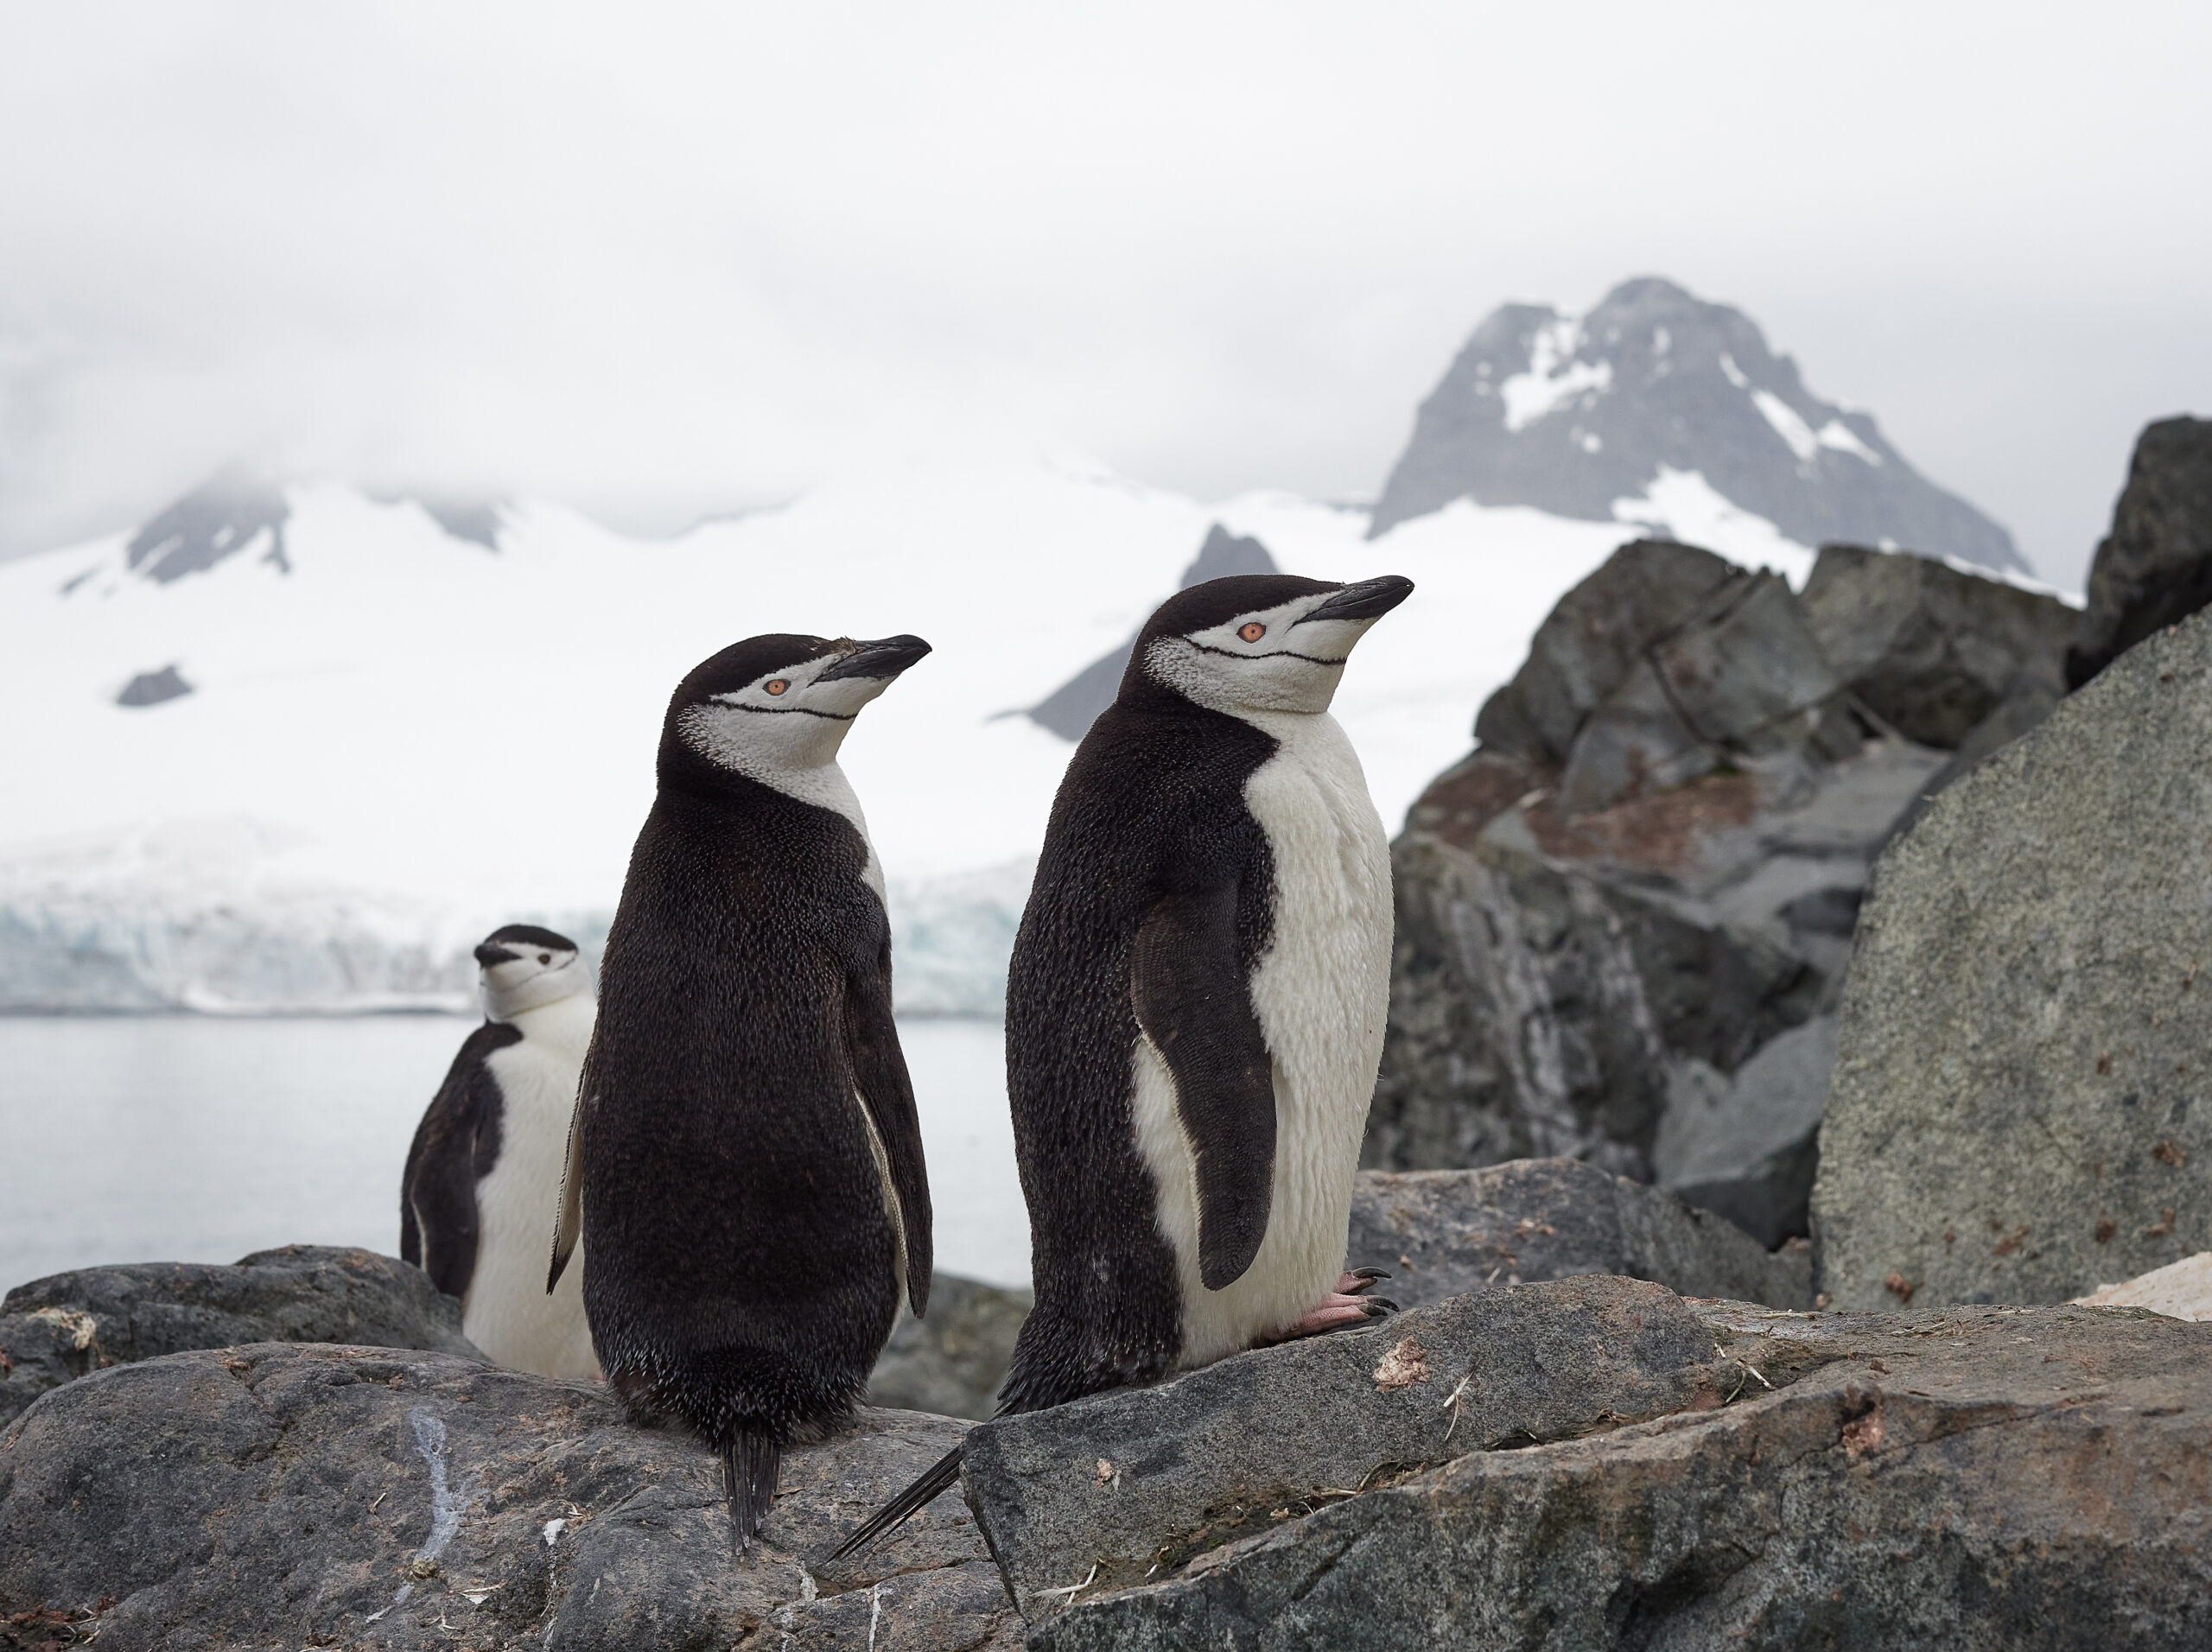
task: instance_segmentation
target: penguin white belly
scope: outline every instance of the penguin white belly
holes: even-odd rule
[[[1198,1272],[1197,1172],[1167,1066],[1147,1039],[1139,1039],[1133,1100],[1140,1147],[1160,1188],[1160,1223],[1179,1258],[1183,1308],[1182,1368],[1203,1365],[1285,1331],[1336,1285],[1344,1265],[1351,1192],[1381,1055],[1387,1017],[1393,918],[1388,844],[1356,755],[1341,728],[1329,715],[1249,715],[1281,747],[1247,781],[1244,802],[1268,840],[1274,863],[1273,935],[1249,982],[1254,1007],[1273,1060],[1277,1129],[1268,1228],[1251,1268],[1224,1291],[1206,1290]]]
[[[552,1377],[601,1377],[582,1299],[582,1258],[572,1258],[553,1293],[545,1292],[547,1238],[557,1212],[577,1076],[590,1035],[594,1005],[580,995],[512,1018],[525,1033],[523,1040],[494,1052],[486,1061],[504,1098],[499,1153],[493,1170],[477,1183],[480,1238],[475,1266],[463,1302],[463,1332],[498,1364]]]

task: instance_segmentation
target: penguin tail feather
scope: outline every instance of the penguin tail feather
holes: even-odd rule
[[[731,1521],[733,1552],[742,1554],[756,1537],[767,1514],[778,1484],[781,1447],[774,1436],[764,1431],[741,1426],[732,1429],[721,1444],[725,1495]]]
[[[831,1559],[842,1559],[861,1550],[928,1504],[953,1484],[960,1475],[963,1448],[957,1446],[870,1517],[832,1553]]]

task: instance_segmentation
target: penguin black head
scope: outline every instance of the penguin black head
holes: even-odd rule
[[[931,651],[930,644],[911,634],[869,641],[769,633],[732,645],[694,668],[675,691],[664,726],[664,760],[672,747],[718,766],[786,790],[789,776],[834,763],[845,734],[861,709],[903,671]]]
[[[554,931],[530,924],[510,924],[496,930],[474,950],[480,969],[480,989],[488,1019],[503,1022],[519,1013],[588,990],[589,982],[575,943]]]
[[[1392,575],[1348,585],[1281,575],[1223,577],[1192,587],[1172,597],[1154,613],[1139,635],[1119,697],[1124,704],[1141,704],[1166,694],[1231,715],[1250,712],[1321,713],[1327,709],[1351,649],[1373,623],[1413,592],[1412,581]]]

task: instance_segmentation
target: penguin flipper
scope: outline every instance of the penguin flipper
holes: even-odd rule
[[[1272,1060],[1253,1004],[1237,933],[1238,889],[1232,882],[1200,892],[1162,897],[1151,906],[1137,927],[1131,952],[1132,997],[1139,1026],[1165,1062],[1174,1082],[1178,1112],[1194,1150],[1199,1200],[1199,1260],[1202,1281],[1208,1289],[1224,1289],[1249,1269],[1265,1238],[1271,1205],[1276,1123]]]
[[[518,1028],[488,1021],[474,1031],[463,1045],[417,1128],[403,1178],[402,1248],[412,1232],[416,1255],[402,1257],[422,1267],[442,1293],[459,1297],[466,1293],[474,1272],[480,1233],[476,1184],[497,1160],[504,1102],[485,1058],[522,1038]]]
[[[885,1153],[905,1239],[907,1304],[918,1318],[925,1312],[932,1270],[932,1212],[917,1107],[893,1016],[887,926],[880,950],[861,968],[848,970],[846,1021],[849,1054],[856,1086]]]
[[[581,1234],[581,1173],[579,1141],[583,1109],[583,1098],[590,1082],[590,1064],[588,1058],[580,1081],[569,1128],[546,1288],[549,1296],[553,1293],[574,1252]]]
[[[963,1447],[957,1446],[857,1528],[829,1557],[840,1560],[861,1550],[934,1500],[957,1480],[961,1469]]]

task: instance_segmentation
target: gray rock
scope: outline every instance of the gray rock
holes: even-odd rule
[[[2005,531],[1969,505],[1919,476],[1866,415],[1813,396],[1789,357],[1772,353],[1757,325],[1736,308],[1700,301],[1671,282],[1649,277],[1625,282],[1580,319],[1541,306],[1508,304],[1484,319],[1419,411],[1412,439],[1390,474],[1371,517],[1370,537],[1465,497],[1488,505],[1525,505],[1568,518],[1614,521],[1617,502],[1643,496],[1663,469],[1697,473],[1720,494],[1805,545],[1838,538],[1894,543],[1989,567],[2026,569]]]
[[[194,691],[193,686],[181,677],[175,664],[171,664],[156,671],[138,673],[117,694],[115,704],[126,708],[143,708],[159,704],[189,695]]]
[[[1652,1155],[1658,1184],[1692,1205],[1725,1217],[1764,1246],[1772,1247],[1808,1230],[1809,1199],[1817,1165],[1817,1137],[1836,1055],[1835,1018],[1823,1014],[1775,1037],[1727,1079],[1701,1064],[1688,1063],[1679,1071]]]
[[[1793,1309],[1812,1306],[1809,1249],[1802,1242],[1772,1253],[1737,1227],[1657,1190],[1572,1159],[1521,1160],[1478,1170],[1361,1173],[1355,1185],[1347,1255],[1351,1266],[1377,1266],[1394,1274],[1382,1291],[1408,1309],[1532,1282],[1594,1274],[1651,1280],[1685,1296],[1729,1298]]]
[[[871,1376],[868,1398],[870,1405],[969,1419],[985,1419],[996,1409],[996,1392],[1010,1361],[1015,1337],[1033,1302],[1033,1292],[1000,1287],[939,1272],[933,1273],[925,1319],[917,1320],[903,1306],[890,1337]]]
[[[2029,735],[1999,752],[1943,795],[1882,860],[1849,973],[1813,1204],[1824,1288],[1839,1305],[2061,1301],[2212,1247],[2212,1107],[2205,1100],[2212,1038],[2212,613],[2134,647]]]
[[[1122,1390],[980,1426],[969,1437],[963,1464],[966,1496],[1022,1611],[1034,1620],[1081,1590],[1128,1586],[1237,1534],[1356,1492],[1380,1477],[1516,1443],[1527,1444],[1719,1401],[1742,1375],[1716,1361],[1713,1334],[1669,1292],[1648,1283],[1598,1276],[1460,1298],[1395,1317],[1374,1330],[1317,1337],[1235,1357],[1159,1387]]]
[[[1721,1347],[1708,1358],[1757,1370],[1719,1394],[1729,1403],[1542,1444],[1471,1452],[1440,1468],[1313,1510],[1294,1506],[1258,1535],[1238,1535],[1143,1586],[1096,1598],[1096,1586],[1030,1634],[1035,1652],[1155,1652],[1198,1646],[1255,1652],[1324,1647],[1343,1652],[1446,1646],[1599,1652],[1627,1648],[1954,1648],[1977,1652],[2198,1647],[2212,1626],[2212,1560],[2201,1530],[2212,1477],[2212,1412],[2202,1404],[2212,1329],[2130,1311],[2076,1308],[1810,1316],[1708,1304],[1693,1312]]]
[[[1069,741],[1079,740],[1095,719],[1115,700],[1135,639],[1131,639],[1090,664],[1040,702],[1020,714]],[[1234,536],[1215,523],[1178,584],[1180,590],[1213,579],[1242,575],[1273,574],[1280,571],[1264,545],[1255,538]]]
[[[1886,553],[1855,544],[1824,545],[1800,600],[1821,650],[1861,704],[1910,741],[1946,750],[1957,749],[2010,694],[2039,689],[2053,696],[2063,691],[2063,660],[2077,615],[2058,600],[1905,553]]]
[[[1848,728],[1847,709],[1836,702],[1840,688],[1787,583],[1777,575],[1732,571],[1675,624],[1662,630],[1650,626],[1651,612],[1669,605],[1642,603],[1636,584],[1664,589],[1658,577],[1634,582],[1606,573],[1649,562],[1656,572],[1681,559],[1656,544],[1626,546],[1560,604],[1560,613],[1575,613],[1586,639],[1593,630],[1613,642],[1645,635],[1641,651],[1574,735],[1560,785],[1560,808],[1569,815],[1594,811],[1638,792],[1669,789],[1731,761],[1751,756],[1806,753],[1825,729],[1830,737],[1815,756],[1847,757],[1858,750],[1859,732]],[[1567,709],[1563,696],[1542,696],[1533,682],[1519,689],[1548,724]],[[1546,639],[1541,631],[1530,662],[1542,658]],[[1610,599],[1614,613],[1592,612]]]
[[[460,1302],[438,1292],[422,1269],[363,1249],[294,1246],[251,1254],[235,1265],[153,1263],[95,1268],[55,1275],[15,1287],[0,1302],[0,1349],[13,1369],[0,1372],[0,1424],[15,1416],[48,1389],[98,1369],[186,1350],[267,1342],[336,1343],[436,1350],[482,1358],[462,1334]]]
[[[1438,779],[1417,804],[1392,852],[1397,917],[1389,1029],[1363,1161],[1375,1168],[1419,1169],[1483,1166],[1516,1158],[1570,1156],[1646,1181],[1664,1121],[1690,1077],[1721,1088],[1771,1039],[1834,1007],[1868,868],[1891,828],[1945,760],[1943,753],[1897,740],[1872,740],[1849,759],[1822,764],[1791,755],[1755,759],[1595,813],[1570,816],[1557,804],[1558,771],[1482,750]],[[1791,1232],[1786,1209],[1755,1217],[1762,1233]]]
[[[1533,637],[1528,658],[1512,679],[1491,696],[1478,714],[1474,731],[1486,751],[1557,766],[1566,761],[1584,724],[1626,682],[1653,644],[1689,620],[1708,596],[1726,587],[1737,570],[1726,560],[1706,550],[1667,541],[1640,541],[1624,546],[1561,598]]]
[[[320,1345],[263,1344],[179,1355],[99,1372],[47,1395],[0,1436],[0,1617],[44,1608],[90,1616],[74,1627],[109,1648],[538,1646],[645,1652],[652,1649],[915,1652],[1019,1645],[1019,1623],[967,1509],[944,1497],[850,1566],[817,1561],[845,1531],[957,1440],[961,1425],[912,1413],[864,1411],[849,1430],[788,1453],[760,1544],[734,1559],[715,1460],[688,1438],[631,1427],[599,1384],[554,1382],[443,1354]]]
[[[2117,504],[2111,534],[2097,547],[2088,584],[2088,599],[2065,662],[2068,684],[2079,688],[2126,649],[2212,603],[2212,422],[2183,416],[2153,423],[2143,430],[2132,459],[2128,480]]]

